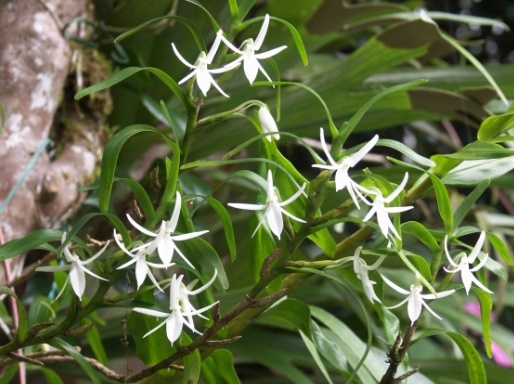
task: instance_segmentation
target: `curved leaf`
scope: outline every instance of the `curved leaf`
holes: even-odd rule
[[[75,96],[75,100],[78,100],[90,94],[110,87],[130,77],[139,72],[144,71],[150,72],[160,79],[179,99],[188,111],[194,110],[194,106],[192,103],[176,82],[167,74],[159,69],[151,67],[128,67],[116,72],[107,79],[101,82],[80,91]]]
[[[227,211],[223,205],[217,200],[211,197],[206,197],[205,199],[210,206],[215,211],[223,226],[228,247],[232,262],[234,261],[237,255],[236,248],[236,243],[233,230],[232,221]]]
[[[177,151],[177,147],[175,143],[163,133],[156,129],[148,125],[142,124],[137,124],[125,128],[115,134],[106,145],[102,159],[99,198],[99,208],[101,212],[107,212],[116,168],[117,161],[122,147],[128,139],[139,133],[147,132],[159,134],[162,138],[170,147],[173,152]]]
[[[485,368],[482,360],[480,356],[474,347],[469,340],[465,337],[457,333],[453,332],[448,332],[447,335],[450,336],[457,345],[461,351],[464,357],[468,371],[469,377],[469,384],[479,384],[488,383]]]
[[[63,340],[57,338],[53,338],[49,343],[56,348],[65,352],[69,355],[75,359],[75,360],[81,367],[88,376],[93,384],[101,384],[101,381],[97,373],[81,354],[72,346]]]
[[[20,255],[44,245],[50,242],[60,241],[62,236],[62,231],[51,229],[41,229],[35,231],[28,235],[20,239],[11,240],[0,246],[0,261],[1,261]]]

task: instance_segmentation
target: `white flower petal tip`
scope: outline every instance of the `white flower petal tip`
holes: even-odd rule
[[[170,221],[162,221],[157,233],[152,232],[136,223],[128,214],[127,216],[132,225],[142,233],[153,238],[151,241],[133,249],[137,252],[137,255],[128,251],[118,240],[117,242],[121,249],[130,256],[134,258],[143,256],[143,254],[150,255],[157,250],[158,255],[162,262],[163,267],[171,266],[174,254],[177,253],[188,266],[195,269],[193,265],[180,250],[175,242],[185,241],[202,235],[208,232],[208,230],[199,231],[185,234],[174,234],[178,223],[182,202],[181,194],[177,191],[175,204]]]
[[[222,40],[231,50],[240,55],[235,61],[225,66],[225,68],[232,68],[242,61],[245,75],[251,85],[255,80],[259,71],[265,76],[268,81],[272,82],[270,77],[259,62],[259,60],[270,58],[285,49],[288,46],[283,46],[261,53],[256,53],[262,46],[269,26],[270,16],[266,15],[258,35],[254,41],[251,37],[242,43],[243,50],[236,47],[229,41],[221,35]]]
[[[229,206],[239,209],[256,211],[265,210],[263,217],[252,235],[252,238],[265,220],[272,233],[273,233],[279,240],[284,226],[282,214],[298,222],[305,223],[305,221],[293,215],[284,209],[283,207],[291,203],[299,197],[304,191],[307,184],[303,184],[301,188],[292,196],[283,202],[280,202],[273,183],[272,172],[268,169],[267,180],[267,189],[266,187],[267,197],[265,204],[228,203]]]
[[[267,108],[263,106],[259,109],[258,114],[259,120],[263,133],[270,134],[265,137],[270,143],[273,140],[279,140],[280,138],[279,131],[276,123],[273,117]]]
[[[100,257],[106,249],[109,243],[108,241],[104,247],[91,257],[83,262],[77,254],[71,252],[69,248],[67,248],[72,244],[70,243],[64,248],[63,252],[66,260],[69,264],[54,266],[47,266],[39,267],[35,270],[45,272],[69,271],[68,276],[61,290],[57,295],[56,300],[60,297],[68,283],[70,283],[75,294],[81,301],[86,287],[86,273],[102,281],[109,281],[107,279],[97,275],[84,266],[88,264]],[[62,239],[62,243],[64,243],[66,237],[66,233],[63,233]]]
[[[212,74],[217,74],[226,72],[234,68],[226,66],[218,69],[209,69],[208,67],[212,62],[222,40],[222,35],[220,30],[217,34],[212,46],[208,53],[202,52],[199,55],[194,65],[185,60],[178,51],[173,42],[172,44],[172,48],[176,56],[181,62],[192,70],[189,74],[179,81],[179,85],[194,77],[195,77],[198,86],[205,97],[212,86],[213,86],[224,96],[228,98],[229,96],[221,89],[212,76]]]
[[[324,152],[329,164],[314,164],[313,167],[334,171],[335,171],[335,177],[336,191],[347,189],[348,192],[358,210],[360,208],[359,199],[362,201],[367,201],[359,190],[363,188],[351,179],[348,173],[350,169],[354,167],[368,154],[378,141],[379,137],[376,135],[365,145],[360,149],[352,154],[341,158],[337,163],[331,155],[325,140],[324,132],[323,128],[320,128],[320,141]]]
[[[376,188],[372,191],[366,191],[371,192],[375,199],[370,204],[367,200],[363,200],[372,207],[362,221],[364,222],[369,221],[375,214],[376,216],[378,225],[384,237],[388,238],[389,230],[397,239],[401,238],[394,225],[389,215],[393,213],[401,213],[414,208],[413,206],[395,207],[386,206],[386,204],[390,204],[400,193],[406,185],[408,178],[408,173],[406,173],[404,178],[400,185],[388,196],[384,197],[381,191]]]
[[[447,258],[450,264],[453,269],[444,268],[445,272],[454,274],[460,272],[460,276],[467,295],[468,295],[473,284],[482,290],[491,294],[495,294],[478,280],[474,273],[481,269],[486,264],[488,257],[488,253],[483,257],[479,264],[473,267],[473,264],[479,255],[485,241],[486,233],[482,232],[476,244],[468,256],[465,252],[460,252],[455,259],[455,261],[452,259],[448,250],[448,237],[446,236],[444,240],[445,252]]]
[[[419,273],[417,273],[415,283],[410,286],[410,292],[400,287],[382,275],[384,282],[396,291],[408,297],[399,303],[400,304],[385,308],[393,309],[407,303],[407,312],[412,325],[418,320],[421,314],[422,307],[424,307],[434,316],[440,320],[443,319],[437,314],[426,304],[425,300],[432,300],[442,298],[453,294],[456,290],[451,290],[439,292],[436,295],[432,294],[421,294],[423,288],[420,281]]]
[[[217,270],[209,282],[195,291],[191,291],[190,288],[195,282],[186,287],[182,281],[184,277],[183,275],[178,276],[174,274],[171,280],[170,287],[170,300],[169,313],[150,309],[137,307],[133,309],[136,312],[155,317],[165,317],[166,319],[156,327],[146,333],[143,337],[146,337],[165,325],[167,338],[172,345],[180,336],[184,325],[191,329],[194,333],[202,334],[194,327],[193,316],[198,316],[205,319],[205,317],[201,314],[219,303],[216,302],[199,309],[195,309],[191,303],[189,297],[197,294],[207,289],[214,281],[217,276]]]

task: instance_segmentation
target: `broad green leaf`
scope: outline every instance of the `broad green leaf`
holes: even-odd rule
[[[169,145],[172,151],[176,151],[177,147],[175,143],[163,133],[150,126],[142,124],[136,124],[125,128],[118,132],[110,139],[105,148],[102,160],[101,169],[101,173],[99,197],[99,207],[101,212],[107,212],[113,185],[117,162],[121,149],[127,140],[140,133],[155,133],[161,136],[163,140]]]
[[[479,183],[486,180],[490,180],[504,175],[514,169],[514,156],[495,159],[469,160],[463,161],[449,172],[442,180],[446,184],[458,184],[471,185]]]
[[[63,340],[58,338],[55,338],[50,341],[51,345],[56,348],[65,352],[69,355],[74,358],[87,375],[93,384],[101,384],[101,381],[96,370],[89,364],[86,360],[74,347]]]
[[[492,305],[493,307],[492,299],[490,294],[476,287],[470,288],[480,302],[480,307],[482,326],[482,333],[485,350],[488,357],[491,358],[492,356],[492,347],[490,325],[491,315]]]
[[[201,357],[199,349],[195,349],[195,350],[188,354],[184,358],[184,369],[182,382],[183,384],[198,383],[200,378],[201,366]],[[182,343],[186,345],[192,342],[191,338],[184,333],[182,333],[181,338]]]
[[[385,371],[386,365],[384,361],[378,360],[375,356],[368,354],[369,346],[365,343],[345,324],[336,317],[328,312],[318,307],[311,306],[310,309],[313,317],[325,325],[333,333],[332,340],[342,352],[344,357],[348,360],[348,364],[357,371],[357,376],[364,382],[368,383],[379,381]],[[356,369],[362,365],[362,367],[358,370]]]
[[[474,160],[496,159],[514,156],[514,150],[506,148],[498,144],[492,143],[490,142],[477,140],[467,145],[458,151],[452,154],[442,155],[445,157],[450,159],[459,160],[469,160],[476,161]]]
[[[500,134],[509,130],[514,127],[514,113],[508,113],[496,116],[491,116],[484,120],[480,126],[478,133],[478,140],[489,141],[495,138]]]
[[[475,187],[472,192],[468,194],[459,206],[455,211],[453,217],[453,230],[457,229],[470,210],[471,210],[475,203],[489,186],[490,182],[489,180],[485,180]]]
[[[332,332],[323,333],[315,321],[311,321],[311,328],[310,332],[311,334],[312,340],[317,350],[336,368],[341,371],[348,372],[349,368],[347,362],[347,357],[345,353],[334,340]]]
[[[259,317],[259,322],[263,322],[263,323],[273,327],[282,327],[288,329],[298,329],[309,338],[310,336],[310,309],[305,303],[296,299],[289,298],[276,304],[271,307]]]
[[[15,341],[19,343],[23,342],[27,338],[28,332],[28,318],[27,313],[23,304],[18,298],[14,291],[13,291],[4,285],[0,285],[0,294],[9,296],[13,298],[16,302],[18,313],[18,323],[16,331],[16,335],[15,339],[11,343]]]
[[[453,212],[451,208],[451,204],[448,193],[444,185],[438,177],[432,174],[429,174],[431,180],[433,185],[437,201],[438,210],[443,221],[446,234],[451,234],[453,229]]]
[[[0,246],[0,261],[2,261],[25,253],[29,251],[40,247],[50,242],[60,241],[62,236],[62,231],[51,229],[39,229],[20,239],[11,240]]]
[[[160,79],[179,99],[187,110],[191,111],[195,109],[192,103],[176,82],[168,75],[164,72],[156,68],[148,67],[144,68],[140,67],[128,67],[130,68],[125,68],[111,75],[108,79],[82,90],[75,95],[75,99],[78,100],[90,94],[110,87],[130,77],[139,72],[144,71],[150,72]]]
[[[225,349],[217,349],[212,353],[202,362],[201,369],[201,380],[207,384],[240,384],[240,381],[235,370],[232,353]]]
[[[206,197],[205,199],[207,202],[213,209],[215,211],[223,226],[228,247],[232,262],[234,261],[237,255],[236,246],[236,241],[234,236],[234,232],[232,224],[232,220],[223,204],[222,204],[217,200],[211,197]]]
[[[420,223],[414,221],[410,221],[402,224],[402,232],[403,234],[407,233],[412,234],[415,236],[433,252],[437,252],[440,248],[438,243],[428,229]]]
[[[316,363],[316,364],[322,373],[325,379],[329,384],[333,384],[332,380],[323,361],[320,356],[317,349],[315,344],[310,340],[308,336],[304,334],[300,329],[299,331],[300,335],[310,353],[311,353],[312,357]]]
[[[374,96],[355,113],[353,117],[349,120],[347,124],[342,127],[340,131],[340,141],[343,145],[349,136],[355,129],[357,125],[361,120],[368,110],[378,101],[384,97],[388,95],[397,91],[402,90],[409,89],[418,86],[427,82],[428,81],[423,79],[407,83],[401,84],[391,87],[384,89]]]
[[[474,347],[469,340],[465,337],[457,333],[453,332],[448,332],[447,335],[450,336],[460,349],[464,357],[468,369],[469,379],[469,384],[483,384],[488,382],[483,362],[480,356]]]
[[[219,291],[223,291],[229,287],[228,279],[225,272],[223,265],[217,252],[209,243],[200,237],[196,237],[180,243],[180,249],[188,259],[195,267],[195,271],[193,271],[200,279],[204,283],[209,282],[217,269],[217,278],[213,284]],[[173,261],[180,262],[179,258]]]

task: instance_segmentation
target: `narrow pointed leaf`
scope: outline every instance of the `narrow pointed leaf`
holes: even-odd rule
[[[75,348],[63,340],[58,338],[55,338],[50,341],[50,344],[56,348],[65,352],[69,355],[74,358],[87,375],[93,384],[101,384],[101,381],[99,377],[97,372]]]

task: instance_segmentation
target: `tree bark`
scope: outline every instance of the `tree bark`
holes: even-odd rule
[[[85,196],[76,189],[91,180],[101,155],[104,137],[103,130],[99,125],[106,122],[72,101],[76,89],[66,81],[75,69],[71,61],[83,59],[84,47],[63,37],[63,25],[74,18],[86,15],[89,0],[0,0],[0,104],[4,113],[3,129],[0,133],[0,211],[0,229],[6,241],[24,236],[37,229],[55,227],[66,216],[76,211]],[[84,36],[87,32],[80,29],[80,23],[74,21],[66,30],[66,35]],[[58,141],[54,155],[45,144],[50,136]],[[29,164],[37,151],[42,151],[33,165]],[[81,77],[81,70],[75,73]],[[4,276],[0,272],[0,282]],[[20,180],[24,181],[16,187]]]

